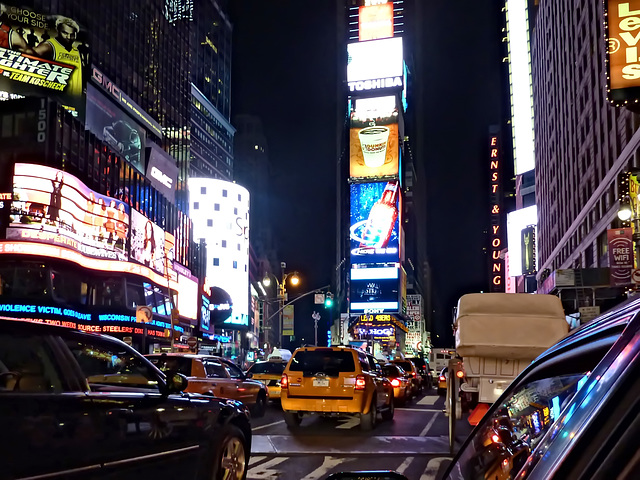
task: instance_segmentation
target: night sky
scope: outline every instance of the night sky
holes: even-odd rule
[[[278,242],[280,260],[287,262],[288,270],[298,270],[303,278],[303,292],[330,283],[335,262],[335,240],[336,84],[337,80],[336,61],[338,54],[335,1],[304,2],[289,0],[231,0],[231,18],[233,25],[232,114],[257,114],[263,121],[274,172],[272,195],[274,209],[271,221]],[[429,148],[424,157],[427,179],[420,179],[422,188],[428,188],[426,249],[431,263],[435,329],[433,337],[435,345],[451,344],[451,312],[460,294],[488,289],[487,259],[483,251],[489,222],[487,140],[489,125],[502,123],[504,92],[501,34],[502,18],[499,0],[479,2],[424,2],[422,20],[424,33],[422,40],[427,68],[425,78],[413,80],[426,85],[425,105],[413,105],[428,112],[425,132],[408,132],[413,136],[423,134]],[[301,300],[296,307],[296,338],[313,343],[312,303]],[[323,315],[323,322],[328,322],[327,313],[317,308]]]

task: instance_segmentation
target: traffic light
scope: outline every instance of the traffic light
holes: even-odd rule
[[[327,292],[327,293],[325,296],[325,303],[324,301],[325,308],[331,308],[333,305],[333,295],[331,292]]]

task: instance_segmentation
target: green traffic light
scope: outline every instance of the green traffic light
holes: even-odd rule
[[[329,298],[326,298],[325,301],[325,307],[331,307],[333,304],[333,299]]]

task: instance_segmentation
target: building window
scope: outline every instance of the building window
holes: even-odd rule
[[[201,187],[201,194],[204,194],[202,195],[206,194],[206,187]]]
[[[237,244],[237,250],[240,251],[241,251],[241,245],[239,244]]]
[[[194,202],[193,206],[194,210],[198,210],[199,208],[199,202]]]
[[[222,248],[226,248],[227,246],[227,242],[226,240],[222,240],[221,242],[221,246]]]
[[[242,198],[241,194],[238,194],[238,201],[241,202]]]
[[[237,215],[238,213],[238,209],[236,208],[234,208],[234,214]]]
[[[236,269],[237,269],[237,261],[233,261],[233,268]]]
[[[214,211],[220,211],[220,204],[216,204],[218,203],[214,204]]]
[[[214,258],[213,261],[213,266],[219,266],[219,258]]]
[[[228,195],[228,191],[225,189],[223,189],[222,194],[223,197],[227,197]]]
[[[207,222],[207,226],[212,227],[213,225],[213,221],[212,219],[208,219]]]

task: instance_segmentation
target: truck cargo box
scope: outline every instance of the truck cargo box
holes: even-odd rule
[[[560,299],[552,295],[497,293],[476,293],[464,295],[459,299],[455,326],[456,330],[455,335],[456,351],[460,357],[484,357],[516,360],[521,359],[532,360],[567,334],[569,329]]]

